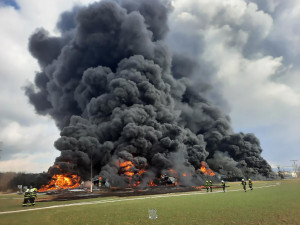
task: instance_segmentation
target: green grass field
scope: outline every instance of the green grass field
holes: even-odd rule
[[[226,224],[296,224],[300,224],[300,180],[285,180],[268,182],[264,181],[258,182],[254,182],[254,190],[245,192],[241,191],[233,191],[242,189],[239,183],[230,183],[230,192],[222,193],[205,194],[205,191],[198,192],[203,194],[197,194],[182,196],[176,196],[177,194],[164,195],[170,197],[130,200],[138,197],[129,197],[123,198],[113,197],[63,202],[49,202],[39,203],[36,208],[66,204],[85,202],[95,203],[95,204],[64,207],[22,212],[0,215],[0,224],[7,225],[14,224],[18,225],[27,224],[59,225],[64,224],[70,225],[117,224]],[[18,195],[0,195],[0,212],[16,210],[24,210],[21,206],[22,199],[14,199],[22,197]],[[148,209],[157,209],[158,219],[152,221],[148,217]],[[117,202],[99,203],[102,200],[121,200]],[[281,185],[263,188],[257,188],[278,183],[278,181]]]

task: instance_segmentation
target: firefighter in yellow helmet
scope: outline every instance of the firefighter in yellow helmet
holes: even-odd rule
[[[253,184],[251,179],[249,177],[248,184],[250,189],[253,190]]]
[[[209,191],[209,181],[207,179],[205,186],[207,190],[208,193]]]
[[[24,196],[24,200],[22,206],[24,207],[29,206],[30,198],[30,190],[28,187],[25,191]]]
[[[212,180],[210,180],[209,183],[210,192],[212,192]]]
[[[37,188],[33,188],[32,184],[30,187],[30,202],[32,206],[35,206],[36,202],[35,204],[35,200],[37,197]]]

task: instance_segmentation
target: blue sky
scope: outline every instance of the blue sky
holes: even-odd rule
[[[0,6],[2,4],[6,6],[12,6],[16,9],[19,10],[17,9],[21,9],[20,8],[16,1],[12,0],[0,0]]]

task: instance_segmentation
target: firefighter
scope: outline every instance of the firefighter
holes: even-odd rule
[[[35,204],[35,200],[37,197],[37,189],[35,188],[33,188],[32,184],[30,187],[30,202],[32,206],[35,206],[36,202]]]
[[[210,180],[209,183],[210,192],[212,192],[212,180]]]
[[[226,188],[225,183],[222,179],[221,183],[222,189],[223,187],[223,192],[225,192],[225,186]]]
[[[242,183],[241,183],[243,186],[244,191],[246,192],[246,186],[247,184],[245,180],[243,179],[242,178]]]
[[[209,183],[207,179],[206,184],[207,185],[205,185],[208,193],[209,191]]]
[[[22,205],[23,207],[28,206],[29,206],[30,198],[30,189],[27,188],[25,191],[24,196],[24,200]]]
[[[253,184],[251,179],[249,177],[248,184],[250,189],[253,190]]]

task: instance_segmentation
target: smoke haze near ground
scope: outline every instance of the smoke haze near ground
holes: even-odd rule
[[[77,173],[85,179],[89,177],[91,159],[93,163],[93,172],[111,180],[113,185],[122,186],[128,182],[127,177],[120,173],[120,162],[131,160],[134,164],[133,172],[137,173],[147,167],[147,171],[143,176],[145,182],[159,176],[170,168],[180,173],[193,173],[193,179],[182,178],[180,182],[192,184],[202,180],[196,171],[201,167],[201,161],[207,161],[211,168],[220,174],[227,175],[251,177],[273,177],[271,168],[261,156],[262,150],[258,139],[252,134],[234,133],[231,126],[229,117],[222,110],[230,99],[224,100],[215,88],[209,73],[215,68],[204,68],[192,55],[180,54],[179,50],[173,51],[172,45],[167,45],[165,39],[168,32],[168,17],[173,9],[168,2],[139,0],[140,1],[127,0],[125,1],[102,1],[83,8],[76,7],[72,11],[62,14],[57,26],[61,33],[61,37],[53,37],[43,28],[38,28],[30,38],[29,47],[31,54],[38,60],[41,70],[36,74],[34,83],[26,87],[26,94],[38,113],[42,115],[50,115],[61,130],[61,136],[55,143],[55,147],[62,153],[55,161],[63,170]],[[195,84],[193,77],[196,73],[199,78]],[[55,168],[50,168],[51,173],[55,173]]]

